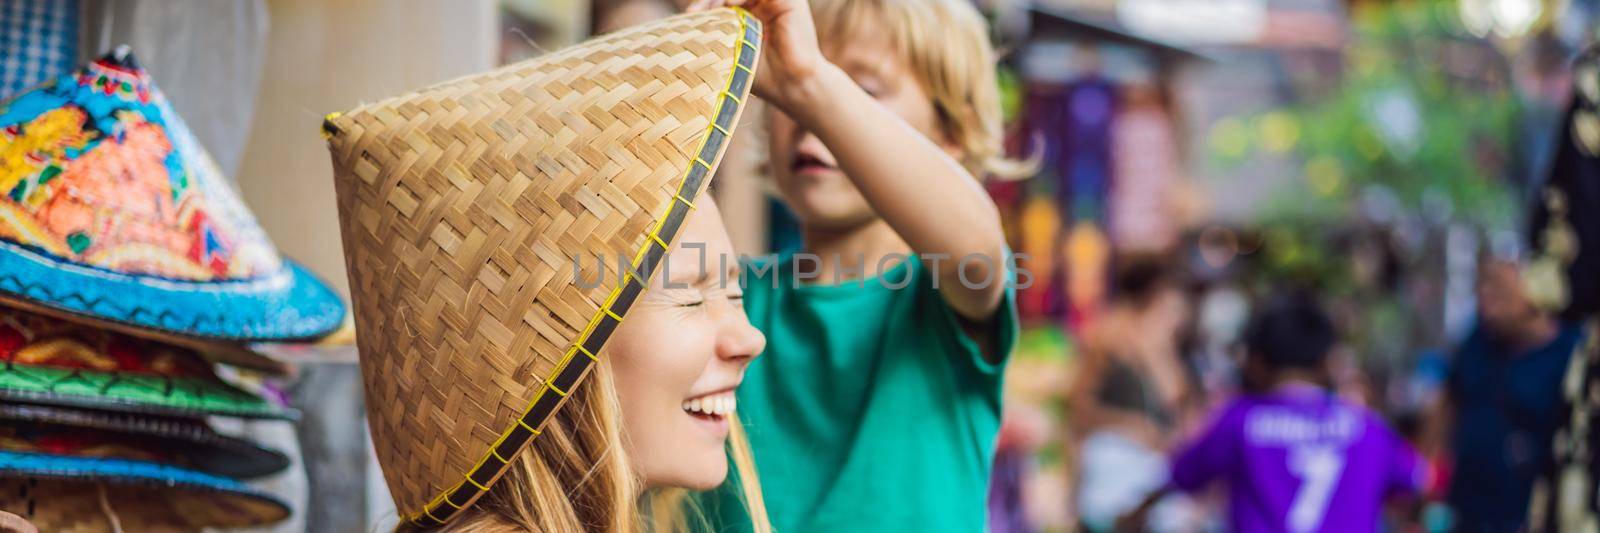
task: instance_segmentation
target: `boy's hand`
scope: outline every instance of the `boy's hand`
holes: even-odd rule
[[[751,89],[759,98],[784,108],[789,108],[802,98],[804,91],[812,87],[818,71],[828,64],[819,47],[814,23],[808,3],[804,0],[696,0],[686,9],[691,12],[727,6],[743,7],[763,23],[764,51]]]
[[[823,143],[839,168],[876,212],[937,276],[940,295],[958,317],[979,327],[965,332],[982,346],[994,346],[986,336],[1007,289],[1005,240],[997,209],[979,183],[942,143],[947,139],[932,139],[861,88],[847,72],[822,56],[811,11],[805,0],[696,0],[690,10],[727,6],[745,7],[765,25],[764,50],[752,89],[754,93]],[[984,358],[992,363],[1006,356],[985,348]],[[936,268],[928,258],[941,256],[952,261]],[[989,281],[967,286],[960,262],[972,279]],[[830,42],[830,46],[849,46],[847,41]],[[971,256],[990,260],[966,262]],[[899,75],[915,76],[908,70]]]

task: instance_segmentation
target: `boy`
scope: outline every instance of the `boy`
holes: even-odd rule
[[[1424,464],[1418,454],[1374,414],[1338,398],[1328,390],[1327,357],[1337,338],[1330,320],[1310,297],[1292,294],[1268,301],[1252,320],[1245,333],[1247,389],[1254,391],[1232,401],[1198,440],[1179,452],[1174,462],[1168,488],[1151,496],[1136,514],[1123,522],[1130,527],[1169,489],[1197,493],[1215,480],[1224,480],[1229,488],[1229,531],[1241,532],[1378,531],[1385,497],[1398,493],[1415,493],[1424,486]]]
[[[745,306],[752,322],[770,339],[765,360],[749,368],[738,397],[772,523],[777,531],[982,531],[990,464],[1000,419],[1001,373],[1017,329],[1005,244],[998,213],[973,174],[1000,167],[1000,112],[992,57],[983,20],[965,0],[782,0],[708,0],[695,9],[726,3],[747,7],[765,26],[765,47],[753,91],[771,105],[769,120],[770,163],[779,191],[801,222],[803,253],[746,267]],[[722,528],[751,522],[736,515],[744,506],[727,504],[737,491],[724,489],[711,512]]]

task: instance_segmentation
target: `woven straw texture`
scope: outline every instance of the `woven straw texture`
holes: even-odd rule
[[[707,183],[746,98],[759,47],[759,23],[742,11],[726,9],[675,17],[616,33],[532,60],[330,116],[323,127],[330,140],[371,428],[380,463],[402,517],[419,525],[441,524],[481,495],[583,378],[604,342],[626,314]],[[593,281],[601,274],[596,255],[610,264],[603,282],[586,289],[577,282],[573,258],[583,256],[582,280]],[[617,257],[631,258],[631,276],[618,276]]]

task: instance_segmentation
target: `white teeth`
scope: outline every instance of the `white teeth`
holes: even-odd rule
[[[695,398],[685,401],[681,406],[684,411],[721,416],[736,412],[736,399],[732,392],[722,392]]]

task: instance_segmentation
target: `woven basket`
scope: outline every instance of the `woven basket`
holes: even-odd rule
[[[675,17],[612,34],[532,60],[333,115],[323,124],[330,143],[371,428],[379,461],[403,519],[424,527],[443,523],[481,496],[577,386],[654,271],[719,160],[747,96],[759,48],[759,24],[743,11],[724,9]],[[574,257],[583,256],[583,280],[597,279],[596,255],[612,265],[600,286],[582,289],[575,279]],[[616,257],[631,257],[631,274],[618,280]]]

